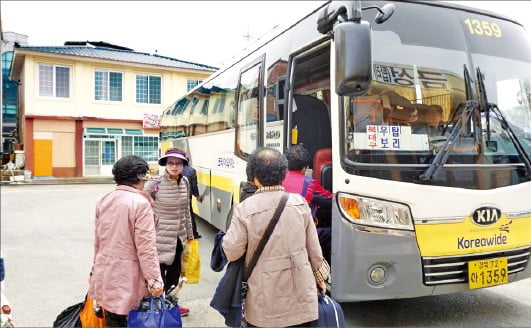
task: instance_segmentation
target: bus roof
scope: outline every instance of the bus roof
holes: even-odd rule
[[[260,38],[256,40],[257,44],[254,46],[245,49],[240,53],[233,56],[234,59],[228,64],[224,65],[217,71],[210,76],[199,85],[186,93],[188,94],[193,91],[201,85],[203,85],[241,61],[256,51],[281,35],[285,33],[305,19],[332,2],[332,0],[324,2],[315,2],[320,4],[316,6],[316,8],[299,19],[292,23],[287,24],[281,31],[266,39],[260,41]],[[393,2],[402,2],[419,4],[452,9],[461,10],[506,20],[524,27],[520,22],[512,18],[486,10],[466,6],[454,3],[444,1],[422,0],[402,0]]]
[[[523,26],[520,22],[510,17],[496,13],[483,9],[476,8],[465,6],[460,4],[443,1],[416,0],[405,0],[402,2],[416,3],[433,6],[442,7],[453,9],[461,10],[474,13],[480,14],[491,17],[503,19],[517,24]]]

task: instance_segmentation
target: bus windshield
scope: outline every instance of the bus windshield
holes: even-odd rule
[[[400,181],[420,183],[419,177],[441,149],[462,113],[468,100],[476,100],[481,104],[476,73],[477,67],[483,72],[486,101],[497,106],[513,130],[524,151],[518,151],[499,117],[491,113],[487,123],[486,104],[473,113],[469,122],[465,122],[444,164],[444,168],[430,180],[421,183],[479,189],[488,189],[529,181],[531,175],[523,164],[525,156],[531,155],[531,48],[523,27],[510,21],[466,11],[427,5],[397,2],[395,12],[389,20],[380,25],[373,25],[373,81],[365,96],[342,98],[343,134],[343,165],[350,173]],[[464,72],[468,68],[472,81],[467,83]],[[369,17],[376,14],[369,10],[363,14]]]

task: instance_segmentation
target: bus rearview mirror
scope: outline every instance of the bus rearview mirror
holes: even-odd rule
[[[380,24],[386,21],[391,17],[394,12],[396,6],[392,3],[388,3],[381,8],[375,18],[375,23]]]
[[[336,94],[343,96],[356,96],[364,94],[369,87],[372,77],[372,71],[371,27],[369,23],[365,21],[361,21],[360,23],[346,22],[336,25],[334,29],[335,57],[335,62],[336,66],[335,70]]]

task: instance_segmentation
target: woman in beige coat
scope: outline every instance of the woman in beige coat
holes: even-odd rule
[[[156,227],[157,235],[157,248],[161,272],[165,290],[165,293],[173,286],[178,284],[181,272],[181,258],[186,241],[194,239],[190,214],[189,203],[189,183],[186,177],[182,174],[184,165],[188,165],[188,160],[182,151],[175,149],[169,149],[159,160],[159,165],[166,167],[164,174],[154,180],[147,182],[144,189],[147,193],[151,194],[154,200],[153,208],[158,222]],[[190,309],[180,306],[181,316],[188,315]]]
[[[245,320],[253,326],[267,327],[300,325],[317,319],[318,315],[317,295],[318,289],[325,292],[324,280],[329,276],[329,266],[323,258],[316,230],[308,204],[300,195],[290,193],[287,203],[271,236],[255,266],[254,270],[248,280],[248,290],[245,309]],[[255,182],[259,188],[254,196],[247,199],[235,207],[231,225],[223,239],[222,246],[228,261],[235,261],[245,254],[245,263],[247,267],[278,205],[284,190],[281,185],[287,170],[287,161],[281,153],[272,148],[259,148],[251,156],[248,163]]]

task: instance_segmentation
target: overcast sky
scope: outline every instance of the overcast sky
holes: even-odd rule
[[[180,59],[219,67],[228,62],[231,57],[258,38],[272,32],[276,25],[284,26],[308,13],[324,1],[14,1],[2,0],[0,3],[3,32],[9,31],[27,35],[29,45],[63,45],[65,41],[103,41],[128,47],[141,52],[155,53]],[[512,17],[524,24],[529,34],[531,30],[531,1],[448,1],[485,9]]]

